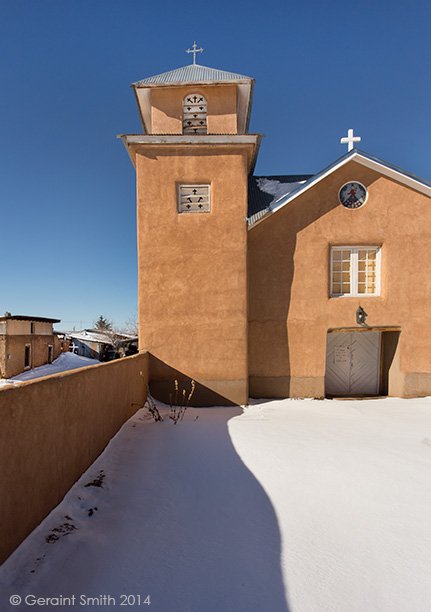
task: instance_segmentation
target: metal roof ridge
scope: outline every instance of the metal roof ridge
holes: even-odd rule
[[[408,180],[401,181],[411,187],[409,180],[418,183],[431,190],[431,182],[416,176],[376,157],[368,154],[358,149],[354,148],[342,156],[311,177],[296,189],[282,197],[272,206],[251,216],[248,220],[249,229],[250,229],[278,210],[283,207],[300,193],[307,190],[322,179],[345,164],[358,158],[361,158],[370,162],[375,165],[382,166],[391,172],[382,173],[392,177],[397,180],[392,174],[400,175]],[[416,190],[426,193],[417,187],[416,187]],[[427,193],[428,197],[431,197],[431,193]],[[374,168],[375,172],[378,169]]]
[[[354,152],[359,155],[369,160],[377,163],[387,167],[394,171],[412,179],[427,186],[431,187],[431,182],[418,176],[395,165],[385,161],[375,156],[369,154],[358,149],[354,148],[350,153]],[[343,158],[339,158],[340,161]]]

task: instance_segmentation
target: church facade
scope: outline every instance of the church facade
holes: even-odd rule
[[[262,135],[248,133],[254,83],[251,78],[194,64],[133,83],[144,133],[121,136],[136,170],[139,280],[139,346],[151,354],[150,387],[154,396],[169,401],[176,379],[182,389],[195,379],[194,405],[246,404],[249,397],[311,397],[392,395],[406,397],[431,394],[431,271],[431,184],[354,148],[317,175],[255,177],[253,173]]]

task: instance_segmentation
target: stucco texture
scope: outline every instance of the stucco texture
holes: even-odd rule
[[[30,366],[34,368],[48,363],[48,347],[52,345],[52,360],[56,359],[59,355],[61,351],[59,341],[57,336],[53,334],[49,335],[21,335],[5,335],[0,337],[0,373],[3,378],[9,378],[14,376],[23,372],[25,368],[25,346],[30,344]]]
[[[208,134],[237,134],[237,102],[236,85],[221,85],[215,86],[195,85],[190,85],[181,87],[157,88],[152,89],[151,108],[151,134],[182,134],[182,107],[183,101],[187,95],[194,94],[203,95],[207,102],[207,128]]]
[[[246,403],[248,396],[247,344],[247,230],[245,218],[247,213],[247,173],[251,147],[242,145],[194,146],[183,148],[165,145],[161,147],[140,145],[136,158],[137,180],[139,287],[139,308],[140,348],[149,351],[156,358],[185,377],[192,378],[220,394],[220,381],[225,381],[232,391],[227,391],[227,400],[236,403]],[[180,184],[208,184],[211,188],[211,213],[178,213],[178,188]],[[172,377],[168,370],[163,376],[159,366],[156,376],[162,379]]]
[[[430,198],[355,162],[350,162],[321,181],[249,231],[248,265],[249,269],[249,363],[252,392],[259,394],[267,379],[276,378],[284,396],[287,388],[291,396],[324,396],[324,385],[327,331],[332,328],[356,327],[355,313],[360,303],[368,315],[366,322],[369,326],[400,327],[397,389],[400,395],[415,395],[413,373],[422,380],[418,387],[419,394],[431,393],[430,379],[431,367],[431,314],[429,307],[431,296],[431,278],[429,267],[431,256],[431,213]],[[330,246],[354,246],[381,246],[381,292],[379,297],[330,297]],[[370,196],[363,207],[352,210],[344,208],[338,201],[339,188],[348,181],[359,181],[367,187]],[[406,386],[407,374],[411,382]]]
[[[145,353],[108,363],[92,366],[23,383],[19,386],[0,390],[0,462],[3,467],[0,473],[0,564],[59,502],[72,485],[93,462],[126,420],[144,404],[146,397],[146,388],[141,372],[148,383],[148,357]]]

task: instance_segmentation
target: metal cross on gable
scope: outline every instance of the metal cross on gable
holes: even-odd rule
[[[347,144],[348,146],[348,151],[350,151],[353,149],[353,145],[355,142],[359,142],[361,141],[361,137],[357,137],[353,136],[353,129],[348,129],[348,136],[346,137],[341,138],[340,143],[343,144]]]
[[[196,65],[196,53],[201,52],[205,51],[204,50],[203,48],[197,49],[197,45],[195,40],[192,49],[187,49],[186,52],[189,53],[193,53],[193,64]]]

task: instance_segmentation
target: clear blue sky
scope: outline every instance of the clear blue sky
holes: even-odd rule
[[[256,79],[250,132],[265,133],[256,170],[257,175],[316,173],[346,152],[346,146],[338,144],[350,127],[363,139],[358,148],[431,181],[431,4],[428,0],[414,1],[265,1],[225,0],[202,2],[123,0],[0,0],[1,89],[0,106],[2,126],[0,143],[2,268],[0,296],[0,312],[46,316],[63,319],[57,329],[88,327],[102,314],[120,325],[137,310],[137,279],[134,169],[117,134],[142,131],[130,83],[192,62],[185,50],[195,41],[206,50],[198,56],[197,63],[247,75]]]

